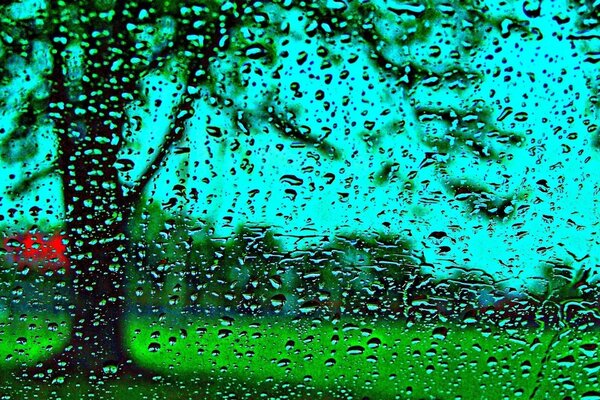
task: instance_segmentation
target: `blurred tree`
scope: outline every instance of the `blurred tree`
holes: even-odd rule
[[[269,300],[279,286],[276,273],[278,261],[281,257],[278,244],[273,235],[267,228],[256,226],[245,226],[231,239],[229,247],[225,250],[226,258],[222,267],[226,268],[226,272],[229,284],[230,296],[235,309],[244,314],[256,314],[267,311],[270,306]]]
[[[473,0],[453,6],[446,2],[430,1],[417,5],[389,5],[365,1],[300,2],[282,1],[104,0],[66,2],[57,0],[25,1],[1,5],[0,67],[5,98],[2,105],[10,123],[2,129],[2,158],[25,171],[13,187],[13,197],[29,190],[41,190],[40,182],[49,175],[59,174],[65,215],[65,233],[72,270],[75,298],[71,312],[74,318],[71,342],[63,353],[36,369],[38,376],[62,376],[65,371],[102,373],[134,369],[124,347],[123,329],[126,295],[126,266],[143,266],[143,259],[126,229],[143,194],[170,154],[191,152],[181,144],[193,117],[210,104],[229,116],[240,136],[249,135],[250,129],[276,133],[302,147],[316,151],[318,160],[339,160],[341,155],[330,135],[339,130],[345,138],[350,132],[322,125],[318,133],[302,121],[311,118],[295,100],[309,94],[322,102],[323,91],[305,92],[297,84],[280,81],[283,61],[302,67],[305,61],[326,85],[346,79],[351,73],[369,79],[367,68],[357,72],[352,67],[361,55],[378,71],[377,78],[390,96],[412,98],[418,88],[438,89],[444,86],[458,92],[477,84],[482,76],[464,67],[490,29],[501,30],[503,18],[486,16],[486,7]],[[422,143],[428,148],[420,167],[435,166],[444,177],[450,151],[465,152],[492,163],[508,156],[494,148],[519,143],[519,138],[496,128],[480,101],[461,105],[465,110],[411,103],[415,108],[393,116],[389,126],[376,128],[377,122],[366,120],[360,137],[377,160],[390,157],[378,143],[386,130],[393,134],[404,132],[404,120],[414,113],[421,124],[434,121],[443,128],[429,129]],[[140,167],[130,156],[132,136],[144,125],[155,125],[160,117],[170,121],[164,132],[157,132],[158,145],[150,148],[147,164]],[[508,218],[510,199],[498,198],[483,187],[464,195],[473,208],[492,218]],[[260,289],[267,286],[268,276],[253,276],[243,262],[236,273],[245,306],[252,310]],[[199,193],[185,193],[185,178],[173,178],[172,197],[159,206],[170,210],[189,197],[199,202]],[[351,119],[364,93],[353,99],[348,96],[321,103],[328,114],[343,106]],[[374,184],[395,181],[394,167],[386,164],[381,172],[373,173]],[[152,95],[150,75],[173,89],[172,94]],[[308,51],[295,52],[291,61],[288,43],[309,43]],[[222,137],[225,131],[212,125],[205,130],[210,137]],[[239,169],[253,170],[253,162],[244,153]],[[438,42],[451,43],[449,53],[442,55]],[[446,182],[449,192],[460,195],[462,188]],[[133,108],[149,114],[148,122],[133,113]],[[417,171],[407,171],[406,190],[410,191],[410,180]],[[472,128],[491,133],[485,141]],[[264,84],[264,76],[272,76],[278,84]],[[166,225],[159,228],[169,241],[170,228]],[[231,151],[240,148],[240,141],[232,140]],[[338,77],[329,73],[342,62]],[[258,257],[251,250],[244,258]],[[136,138],[140,147],[147,138]],[[180,243],[188,252],[191,243]],[[407,45],[415,51],[408,57]],[[295,189],[285,191],[293,198]]]
[[[417,285],[422,273],[421,269],[411,256],[412,249],[410,244],[401,238],[390,235],[362,235],[354,234],[336,237],[326,248],[334,258],[337,286],[343,289],[342,293],[336,293],[335,297],[341,304],[346,312],[358,315],[389,315],[395,318],[402,317],[407,309],[407,300],[413,296],[412,285]]]
[[[537,320],[548,326],[565,325],[585,325],[596,326],[600,324],[600,315],[598,311],[600,290],[598,288],[597,280],[592,279],[592,271],[588,268],[577,269],[569,262],[552,262],[543,266],[542,290],[535,291],[531,294],[540,306],[536,309]]]
[[[325,248],[309,249],[293,252],[284,256],[281,261],[282,279],[285,283],[286,293],[274,299],[275,301],[279,300],[281,306],[288,313],[295,315],[305,315],[332,317],[338,315],[345,310],[345,300],[343,296],[347,283],[342,280],[340,265],[336,261],[331,249],[326,246]]]

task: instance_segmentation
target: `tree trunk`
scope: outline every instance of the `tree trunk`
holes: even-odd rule
[[[127,95],[135,91],[136,81],[124,65],[121,49],[129,49],[128,43],[120,30],[124,2],[117,2],[114,18],[107,12],[92,13],[82,28],[90,32],[102,32],[91,41],[81,41],[85,79],[69,80],[69,66],[64,62],[67,55],[64,34],[58,26],[69,27],[73,21],[62,18],[65,14],[61,3],[51,2],[51,13],[58,22],[54,36],[62,40],[54,40],[55,52],[51,76],[50,110],[59,143],[58,159],[64,199],[67,248],[71,267],[74,298],[70,310],[73,325],[70,341],[63,353],[34,369],[36,375],[42,377],[57,377],[69,375],[113,374],[117,371],[140,372],[129,362],[124,333],[126,268],[134,261],[127,230],[127,226],[135,201],[125,198],[116,167],[121,147],[124,143],[123,132],[127,117],[125,107]],[[75,24],[73,29],[82,29],[81,25]]]
[[[118,217],[128,213],[118,209],[119,205],[112,200],[113,193],[90,190],[65,199],[67,211],[66,236],[72,274],[73,299],[69,309],[72,319],[72,329],[69,342],[62,353],[34,369],[37,377],[55,379],[70,376],[107,376],[137,371],[128,356],[124,332],[125,324],[126,278],[125,272],[131,259],[129,241],[125,221]],[[65,191],[66,195],[74,190],[74,186],[70,186],[70,190]]]
[[[86,132],[76,139],[70,132],[61,141],[61,166],[65,213],[67,248],[72,273],[71,280],[74,296],[70,309],[72,320],[72,330],[69,343],[62,353],[33,370],[37,377],[55,379],[70,376],[106,376],[144,371],[135,368],[129,359],[124,335],[126,282],[126,269],[133,260],[127,227],[127,223],[132,213],[132,204],[124,200],[123,191],[115,165],[118,147],[111,144],[113,135],[123,128],[103,124],[100,117],[85,120]],[[64,131],[72,130],[75,124],[71,123],[64,126]]]
[[[115,239],[107,243],[98,243],[85,249],[86,255],[73,261],[75,275],[73,281],[74,298],[72,315],[73,319],[73,327],[68,351],[72,368],[78,373],[96,372],[105,368],[110,371],[118,366],[123,367],[127,359],[123,332],[125,311],[125,283],[124,270],[126,263],[125,249],[128,247],[123,239]],[[77,231],[72,233],[77,236]]]
[[[110,374],[125,367],[128,358],[123,334],[125,313],[126,269],[130,260],[130,248],[127,227],[132,205],[126,202],[116,166],[126,118],[124,99],[125,88],[119,71],[113,71],[112,67],[118,59],[118,52],[113,51],[119,44],[115,35],[103,35],[94,41],[95,46],[84,47],[87,79],[82,80],[68,90],[59,83],[64,82],[66,69],[58,66],[59,59],[54,60],[58,69],[53,77],[54,94],[72,107],[63,110],[59,126],[63,134],[60,145],[60,158],[65,209],[67,246],[73,273],[72,282],[74,297],[71,311],[73,327],[70,342],[60,358],[66,369],[77,375],[96,373]],[[89,29],[110,32],[113,23],[108,17],[99,15],[89,20]],[[72,111],[78,107],[87,111],[79,116]],[[81,94],[85,95],[84,101],[79,99]]]
[[[101,370],[111,373],[118,367],[124,368],[127,358],[123,333],[125,311],[126,269],[131,260],[127,224],[131,211],[129,205],[124,202],[122,189],[114,163],[118,149],[107,144],[90,149],[90,143],[100,138],[112,138],[112,129],[92,118],[87,125],[90,132],[75,149],[77,159],[63,183],[65,198],[68,247],[73,273],[73,283],[74,299],[72,312],[73,326],[71,340],[67,350],[72,368],[79,373],[95,372]]]

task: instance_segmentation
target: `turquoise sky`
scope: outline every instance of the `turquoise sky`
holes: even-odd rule
[[[583,62],[586,52],[599,43],[575,43],[566,37],[576,31],[574,14],[560,2],[545,3],[540,17],[528,20],[544,36],[523,38],[516,30],[505,38],[497,30],[485,35],[481,51],[457,64],[449,55],[461,45],[460,32],[452,36],[441,24],[432,30],[447,38],[440,57],[430,58],[430,46],[438,42],[437,36],[413,46],[390,46],[380,49],[390,60],[420,60],[428,69],[441,72],[457,66],[483,74],[484,80],[461,89],[434,90],[422,85],[409,94],[371,64],[366,47],[355,44],[330,48],[332,84],[325,84],[316,39],[307,44],[300,13],[285,13],[277,23],[291,23],[290,43],[275,43],[277,51],[287,50],[291,55],[272,66],[263,66],[260,61],[243,61],[233,55],[213,65],[221,83],[217,94],[235,99],[235,107],[216,107],[206,91],[183,144],[193,150],[188,154],[172,154],[148,191],[155,200],[163,202],[173,197],[173,185],[184,179],[188,194],[194,189],[199,192],[199,201],[180,202],[181,210],[194,218],[214,221],[219,235],[229,235],[241,224],[271,225],[288,248],[305,247],[341,233],[397,233],[411,240],[415,248],[440,274],[455,266],[481,269],[526,286],[540,273],[539,266],[549,261],[569,262],[578,267],[598,265],[598,193],[600,158],[592,143],[599,114],[590,101],[598,78],[597,65]],[[489,111],[496,129],[514,132],[526,138],[521,145],[505,145],[487,136],[486,129],[473,131],[473,137],[487,143],[492,151],[508,153],[506,161],[491,164],[458,146],[449,154],[447,171],[422,165],[430,149],[423,142],[444,132],[439,122],[420,122],[415,109],[436,108],[477,113]],[[160,74],[146,78],[150,105],[161,99],[162,105],[151,110],[131,109],[131,116],[140,129],[131,134],[131,142],[122,155],[135,161],[135,167],[123,181],[133,181],[144,168],[149,148],[159,146],[168,123],[177,83]],[[481,184],[501,198],[513,200],[515,212],[504,219],[491,219],[471,211],[446,189],[450,179]],[[335,161],[310,145],[300,149],[291,139],[282,137],[258,112],[268,104],[277,112],[294,109],[297,123],[317,135],[329,134],[326,139],[342,154]],[[54,214],[43,216],[51,224],[62,219],[61,198],[57,177],[49,177],[35,190],[14,202],[2,195],[0,211],[5,216],[10,208],[27,211],[33,204]],[[40,56],[31,65],[16,59],[21,71],[1,93],[8,103],[0,124],[9,131],[24,91],[44,91],[43,81],[25,81],[26,72],[38,77],[47,65]],[[0,163],[2,176],[25,174],[56,152],[55,141],[47,126],[38,129],[36,158],[14,164]],[[375,179],[386,163],[395,163],[394,178],[380,184]],[[236,89],[228,75],[235,70],[244,72],[249,87]],[[248,121],[248,134],[234,121],[240,111]],[[374,122],[372,141],[364,141],[367,122]],[[379,26],[380,31],[391,36],[399,34],[394,26]],[[552,17],[570,15],[572,21],[560,26]],[[15,181],[2,179],[0,190],[4,194]],[[448,237],[440,241],[430,236],[435,231],[445,231]],[[525,19],[519,2],[515,4],[514,17]],[[212,126],[221,128],[222,137],[207,134]],[[300,67],[296,61],[303,50],[308,60]],[[323,100],[314,100],[318,90],[323,90]],[[282,79],[269,78],[277,68]],[[345,80],[338,79],[344,69],[350,74]],[[294,96],[295,89],[304,95],[299,99]],[[240,148],[231,151],[236,140]],[[332,105],[326,111],[324,100]]]

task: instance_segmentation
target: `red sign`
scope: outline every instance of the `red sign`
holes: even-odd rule
[[[9,263],[16,264],[18,270],[21,271],[26,268],[30,268],[34,271],[40,272],[64,270],[64,272],[68,272],[69,268],[69,261],[66,255],[66,249],[61,235],[57,233],[51,235],[40,233],[25,233],[25,234],[3,239],[3,246],[6,251],[6,256]]]

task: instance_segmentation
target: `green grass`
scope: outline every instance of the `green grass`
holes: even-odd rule
[[[480,330],[449,325],[443,326],[449,331],[444,335],[433,326],[414,326],[409,328],[400,323],[341,320],[338,324],[276,319],[248,320],[239,318],[229,327],[217,322],[185,325],[162,323],[152,326],[142,323],[129,325],[132,336],[132,355],[140,364],[164,373],[182,376],[212,376],[225,380],[235,378],[251,382],[269,382],[274,386],[303,384],[306,388],[333,393],[344,387],[357,395],[375,398],[454,398],[460,394],[465,398],[527,398],[537,383],[542,361],[555,332],[539,330]],[[551,398],[562,398],[567,394],[580,396],[597,387],[597,368],[589,367],[598,355],[596,350],[586,350],[581,346],[598,343],[598,332],[568,332],[557,338],[549,352],[538,391],[539,395],[547,394]],[[148,351],[153,342],[161,346],[157,352]],[[572,355],[574,362],[558,361]],[[181,338],[181,329],[187,329],[187,338]],[[159,331],[160,337],[152,339],[150,334]],[[223,330],[231,331],[225,338]]]
[[[21,366],[34,364],[39,361],[50,357],[64,348],[69,339],[71,323],[70,318],[64,315],[46,314],[42,316],[36,313],[18,315],[3,319],[0,323],[0,370],[10,370]]]
[[[170,398],[265,398],[344,398],[368,396],[373,399],[401,398],[470,399],[529,398],[533,389],[539,385],[535,398],[583,398],[586,393],[589,400],[600,385],[598,379],[600,367],[596,345],[600,340],[599,332],[567,330],[562,332],[538,330],[477,329],[446,325],[409,327],[398,322],[342,320],[334,324],[329,321],[239,317],[233,320],[199,318],[194,321],[144,318],[133,319],[126,324],[132,356],[138,364],[154,371],[162,377],[161,381],[148,385],[125,380],[107,383],[101,388],[109,398],[164,398],[162,393]],[[65,321],[58,331],[48,330],[44,319],[28,319],[5,323],[0,340],[0,356],[13,355],[3,366],[13,368],[19,363],[32,363],[49,353],[45,348],[50,343],[55,351],[66,338],[69,324]],[[45,388],[67,397],[92,390],[87,383],[70,380],[60,388]],[[19,393],[23,391],[24,382],[12,382],[10,392]],[[18,337],[26,337],[27,344],[14,346]],[[30,330],[31,321],[37,321]]]

